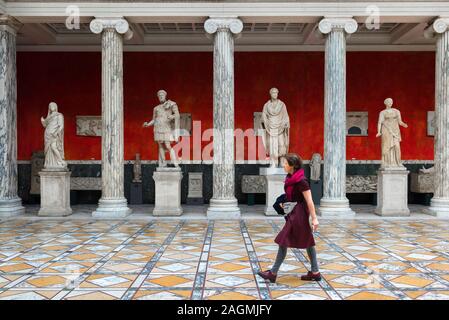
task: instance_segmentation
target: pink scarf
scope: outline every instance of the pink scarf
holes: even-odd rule
[[[304,169],[300,169],[298,170],[292,174],[288,174],[285,179],[284,186],[285,191],[287,198],[287,199],[291,201],[293,196],[293,189],[295,184],[301,181],[304,177]]]

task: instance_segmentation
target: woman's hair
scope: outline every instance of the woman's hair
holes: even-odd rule
[[[303,164],[303,162],[301,158],[298,154],[294,153],[288,153],[282,157],[287,161],[288,165],[294,168],[294,171],[296,171],[302,168]]]

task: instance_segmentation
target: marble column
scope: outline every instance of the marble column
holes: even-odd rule
[[[439,217],[449,217],[449,181],[448,177],[449,173],[449,17],[447,18],[440,18],[436,20],[430,28],[436,39],[435,100],[435,125],[434,148],[434,194],[430,206],[426,212]]]
[[[214,42],[213,57],[213,68],[214,72],[213,81],[213,109],[214,136],[213,183],[213,196],[206,214],[210,218],[240,218],[240,210],[235,196],[234,151],[234,37],[242,31],[243,27],[243,23],[235,17],[227,18],[210,18],[205,22],[204,27],[207,33],[213,35]]]
[[[319,24],[319,29],[321,33],[325,34],[325,83],[324,140],[324,161],[323,184],[323,197],[320,202],[319,213],[323,216],[350,216],[355,214],[350,208],[348,199],[346,197],[346,188],[345,184],[346,178],[346,35],[357,31],[357,24],[355,20],[350,18],[323,18]]]
[[[17,160],[17,117],[16,102],[17,98],[16,75],[16,33],[20,26],[20,22],[9,16],[3,14],[0,18],[0,217],[12,216],[24,213],[24,208],[18,195]]]
[[[101,34],[102,40],[102,195],[97,210],[93,212],[93,217],[101,217],[112,218],[127,216],[131,211],[128,207],[126,198],[124,196],[124,136],[123,101],[123,39],[124,35],[129,29],[128,22],[122,18],[111,18],[97,18],[91,21],[90,28],[93,33]]]

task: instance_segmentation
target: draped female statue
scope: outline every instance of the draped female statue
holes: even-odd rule
[[[382,137],[382,157],[381,168],[390,167],[403,167],[401,160],[401,148],[400,150],[401,135],[399,126],[407,128],[407,124],[402,121],[400,111],[392,107],[394,101],[390,98],[386,98],[384,102],[386,109],[380,112],[378,122],[378,131],[376,137]]]
[[[58,112],[58,107],[56,103],[50,102],[48,109],[48,113],[46,118],[41,117],[41,122],[44,128],[45,128],[44,139],[45,146],[44,150],[45,156],[44,169],[66,168],[67,164],[64,160],[64,119],[62,114]]]

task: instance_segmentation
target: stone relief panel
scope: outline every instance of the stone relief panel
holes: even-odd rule
[[[377,176],[375,175],[364,176],[360,175],[350,175],[346,176],[346,192],[349,193],[376,193],[377,191]]]
[[[101,116],[76,116],[76,122],[77,132],[76,134],[80,136],[101,136],[102,128],[102,123]]]
[[[368,112],[347,112],[346,117],[346,124],[347,136],[367,136],[368,134]]]
[[[31,185],[30,194],[40,194],[40,177],[39,172],[43,170],[45,158],[44,151],[38,151],[32,153],[31,162]]]
[[[70,182],[70,189],[73,190],[101,190],[102,188],[102,181],[101,177],[71,177]]]
[[[411,173],[411,181],[410,188],[411,192],[418,193],[434,193],[434,173],[432,172],[426,173],[421,172],[417,173]]]
[[[266,193],[266,180],[264,176],[256,175],[243,175],[241,185],[242,189],[242,193]]]
[[[435,134],[435,112],[433,111],[427,111],[427,135],[430,136],[434,136]]]

